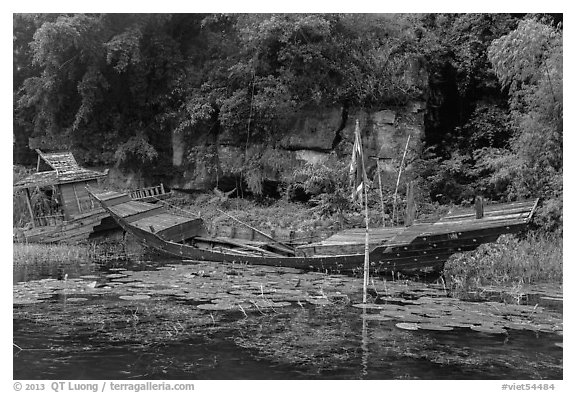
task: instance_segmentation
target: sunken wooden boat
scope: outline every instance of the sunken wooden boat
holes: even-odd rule
[[[166,206],[131,200],[129,195],[116,192],[90,190],[91,194],[120,226],[146,246],[168,255],[190,260],[253,264],[296,268],[334,273],[355,271],[363,268],[364,254],[365,229],[352,229],[339,232],[321,241],[297,246],[266,236],[243,238],[228,236],[210,236],[203,220],[198,217],[191,217],[173,210]],[[525,228],[531,219],[538,201],[531,201],[489,205],[485,207],[483,217],[478,219],[476,211],[464,211],[452,212],[436,222],[416,223],[409,227],[377,228],[369,230],[370,264],[373,272],[406,272],[440,270],[449,256],[457,252],[473,250],[481,244],[494,241],[502,234],[518,232]]]
[[[108,212],[92,199],[85,189],[90,186],[95,187],[107,176],[107,172],[100,172],[84,168],[79,165],[71,152],[46,152],[36,149],[38,156],[36,172],[12,185],[15,192],[24,192],[30,221],[26,227],[15,229],[14,240],[35,243],[74,243],[84,240],[106,236],[120,228],[116,222],[109,216]],[[133,198],[149,201],[154,201],[168,197],[171,193],[164,190],[164,185],[150,187],[137,190],[131,192]]]

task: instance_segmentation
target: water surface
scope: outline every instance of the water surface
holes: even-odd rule
[[[57,267],[14,267],[14,379],[562,379],[562,328],[561,285],[551,285],[533,289],[530,296],[517,297],[518,301],[464,302],[451,298],[441,284],[407,281],[393,281],[375,278],[370,287],[372,307],[359,307],[362,296],[362,280],[355,277],[328,275],[289,269],[200,262],[149,261],[100,263],[87,262]]]

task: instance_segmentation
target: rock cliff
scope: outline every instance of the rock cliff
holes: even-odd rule
[[[354,137],[355,120],[359,120],[361,129],[368,173],[376,166],[376,157],[387,158],[381,161],[384,170],[394,172],[404,149],[407,138],[411,135],[410,151],[419,150],[424,136],[424,120],[426,105],[423,101],[414,101],[402,107],[388,108],[373,111],[361,110],[349,110],[339,107],[310,108],[290,115],[281,138],[275,142],[276,150],[281,152],[286,162],[279,168],[264,167],[262,171],[262,181],[280,182],[296,168],[305,163],[320,163],[333,152],[346,161],[351,153]],[[169,185],[174,188],[190,191],[203,191],[210,190],[217,186],[224,189],[233,188],[235,182],[230,179],[237,176],[245,154],[250,153],[246,148],[246,142],[231,130],[221,130],[216,134],[205,131],[195,131],[193,135],[172,134],[172,163],[178,173]]]

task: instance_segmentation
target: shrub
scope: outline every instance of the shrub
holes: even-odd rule
[[[456,254],[447,261],[444,270],[446,281],[454,295],[458,297],[466,297],[469,292],[476,291],[486,285],[501,285],[505,286],[557,281],[561,281],[563,276],[562,245],[562,238],[559,233],[537,233],[528,233],[525,238],[520,239],[511,235],[502,235],[496,243],[484,244],[474,251]]]

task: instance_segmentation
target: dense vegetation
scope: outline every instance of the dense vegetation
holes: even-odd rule
[[[425,147],[420,157],[412,157],[408,177],[418,182],[422,201],[462,203],[479,192],[494,200],[533,197],[544,197],[544,212],[540,224],[547,229],[562,228],[562,120],[562,15],[460,14],[355,15],[325,14],[200,14],[29,14],[14,16],[14,161],[19,164],[31,164],[33,157],[27,143],[72,149],[81,162],[91,165],[114,165],[150,176],[172,175],[170,134],[175,130],[208,150],[217,140],[231,140],[247,149],[233,170],[245,174],[250,190],[262,192],[262,167],[282,165],[282,158],[275,145],[286,128],[287,115],[303,108],[341,106],[345,112],[360,108],[374,110],[402,105],[412,100],[426,100],[427,107]],[[305,176],[304,187],[328,214],[348,209],[343,184],[347,180],[337,172],[343,161],[335,159],[332,167],[299,169],[292,179]],[[285,186],[286,193],[294,192],[294,187]]]
[[[460,298],[481,298],[486,286],[509,287],[515,287],[521,289],[532,284],[548,282],[562,282],[563,274],[563,266],[562,239],[555,234],[545,233],[532,233],[524,238],[518,238],[512,235],[502,235],[496,243],[483,244],[479,248],[472,252],[456,254],[449,259],[444,268],[444,276],[453,295]]]

